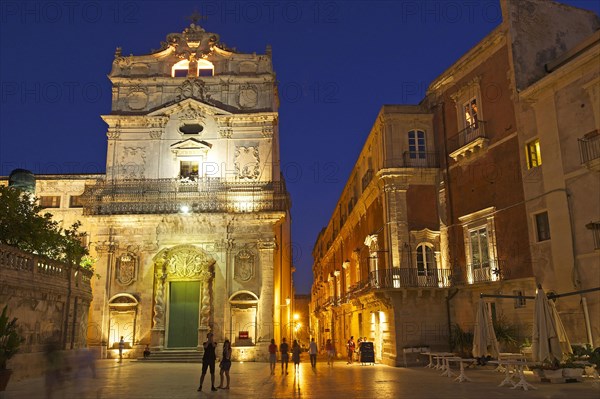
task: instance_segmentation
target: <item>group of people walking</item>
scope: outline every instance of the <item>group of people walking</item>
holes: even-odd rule
[[[282,374],[288,374],[288,368],[290,348],[285,338],[283,338],[281,345],[277,346],[274,339],[272,339],[268,349],[269,351],[269,358],[271,375],[274,375],[277,361],[277,352],[280,352],[280,357]],[[299,372],[300,356],[302,350],[297,340],[294,340],[291,348],[292,360],[295,372]],[[313,337],[309,344],[308,351],[312,368],[316,367],[317,346]]]
[[[202,371],[198,391],[202,390],[203,384],[207,371],[210,370],[211,378],[211,390],[216,391],[219,389],[229,389],[230,383],[230,375],[232,348],[229,340],[224,340],[223,349],[220,365],[220,382],[218,387],[214,386],[215,378],[215,374],[216,352],[217,342],[213,340],[213,333],[207,333],[207,341],[203,343],[204,352],[202,363]],[[273,338],[268,348],[269,355],[270,371],[271,375],[275,375],[275,371],[277,362],[277,353],[280,352],[281,371],[283,376],[288,374],[288,366],[291,352],[291,359],[294,364],[294,371],[299,372],[300,357],[302,349],[297,340],[293,340],[291,349],[285,338],[283,338],[281,343],[278,347]],[[318,349],[314,339],[312,337],[308,347],[308,352],[312,369],[316,369],[316,365]],[[325,346],[325,350],[327,357],[327,364],[332,366],[335,358],[335,349],[331,339],[327,339]],[[348,358],[348,364],[352,364],[354,355],[356,348],[353,335],[346,343]],[[226,385],[222,386],[225,378]],[[359,347],[362,339],[359,338]]]

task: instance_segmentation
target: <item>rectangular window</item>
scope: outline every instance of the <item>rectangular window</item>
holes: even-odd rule
[[[596,250],[600,249],[600,222],[591,222],[586,225],[586,228],[590,229],[592,231],[594,243],[594,249]]]
[[[39,200],[41,208],[59,208],[60,206],[60,201],[61,197],[59,196],[40,196],[40,200]]]
[[[551,239],[550,238],[550,233],[548,216],[548,212],[543,212],[535,215],[536,228],[537,232],[537,241],[539,242]]]
[[[69,199],[69,207],[72,208],[80,208],[84,206],[83,200],[81,195],[77,196],[73,196],[72,194]]]
[[[470,100],[463,104],[464,124],[466,128],[477,129],[479,120],[478,119],[478,109],[477,98],[471,98]]]
[[[526,144],[527,165],[528,169],[540,166],[542,163],[541,156],[539,139],[530,142]]]
[[[514,290],[513,293],[513,295],[518,296],[515,300],[514,304],[514,308],[522,308],[526,307],[526,300],[523,296],[523,292],[519,290]]]
[[[425,132],[418,130],[413,130],[408,132],[409,155],[411,159],[423,159],[426,157]]]
[[[481,228],[469,231],[470,244],[471,248],[471,261],[473,269],[478,269],[485,268],[489,267],[489,257],[488,236],[486,226]]]
[[[193,180],[197,178],[198,178],[199,166],[199,162],[195,161],[180,161],[180,178],[188,178]]]

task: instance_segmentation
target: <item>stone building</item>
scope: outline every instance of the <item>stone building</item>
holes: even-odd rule
[[[381,110],[339,199],[328,225],[320,232],[313,250],[315,279],[312,290],[312,328],[318,339],[318,346],[323,347],[327,339],[331,339],[339,353],[350,336],[365,337],[374,342],[376,361],[395,365],[404,345],[411,343],[419,344],[421,327],[431,329],[432,334],[438,334],[437,320],[445,317],[447,291],[450,284],[450,270],[440,256],[441,246],[436,200],[436,183],[439,179],[438,162],[435,152],[433,130],[433,116],[426,108],[419,106],[385,105]],[[419,305],[431,318],[431,325],[415,310]]]
[[[222,45],[217,34],[210,33],[193,23],[181,33],[169,34],[159,50],[147,55],[124,57],[118,47],[109,77],[113,85],[111,114],[101,116],[108,125],[108,145],[105,175],[38,175],[36,193],[43,205],[65,224],[81,219],[99,277],[92,280],[94,296],[90,311],[88,345],[107,351],[104,356],[111,356],[121,335],[136,354],[148,343],[153,350],[201,348],[207,332],[212,331],[218,340],[230,339],[234,348],[233,357],[242,360],[261,359],[271,338],[280,340],[290,322],[287,308],[293,295],[290,235],[290,202],[280,170],[278,114],[278,96],[269,46],[264,54],[243,54]]]
[[[529,226],[533,271],[546,290],[559,293],[591,289],[600,286],[600,67],[600,30],[596,32],[545,65],[548,74],[519,93],[519,124],[520,162],[524,175],[524,188]],[[574,341],[600,344],[600,294],[587,293],[582,295],[560,298],[557,303],[564,323]]]
[[[473,332],[476,304],[481,294],[534,296],[537,282],[559,293],[598,287],[599,259],[592,243],[597,224],[598,175],[594,170],[597,154],[595,111],[598,107],[596,79],[599,73],[592,63],[594,38],[589,38],[600,26],[598,17],[591,12],[551,2],[535,0],[501,0],[503,22],[431,83],[420,106],[384,106],[365,144],[327,226],[319,234],[313,251],[315,280],[312,293],[313,320],[320,342],[332,338],[339,352],[350,335],[365,336],[375,344],[377,361],[398,365],[403,364],[405,348],[428,346],[434,349],[448,349],[453,327]],[[572,342],[598,342],[598,313],[589,313],[599,304],[598,292],[571,299],[559,299],[558,310],[567,317]],[[523,299],[485,298],[497,325],[517,328],[516,339],[529,337],[533,313],[533,301]],[[559,72],[560,65],[576,55],[571,72]],[[541,146],[550,146],[542,167],[539,155]],[[577,160],[577,138],[581,142],[583,165]],[[548,65],[558,70],[546,78]],[[570,210],[567,198],[577,201]],[[577,134],[570,129],[577,119]],[[556,57],[569,50],[573,51],[555,61]],[[552,102],[561,100],[562,108]]]

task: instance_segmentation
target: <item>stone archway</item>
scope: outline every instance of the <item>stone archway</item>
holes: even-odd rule
[[[215,260],[203,250],[193,245],[179,245],[174,247],[163,249],[153,258],[154,266],[154,308],[152,334],[152,346],[158,348],[165,348],[168,343],[168,324],[170,287],[172,283],[198,282],[200,286],[198,305],[199,311],[197,324],[198,328],[198,338],[195,346],[199,346],[208,331],[212,330],[213,322],[213,288]]]

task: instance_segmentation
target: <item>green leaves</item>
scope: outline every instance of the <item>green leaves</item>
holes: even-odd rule
[[[7,315],[7,305],[5,305],[0,316],[0,369],[6,369],[6,364],[9,359],[16,354],[21,344],[24,340],[17,330],[17,318],[10,320]]]
[[[35,198],[16,188],[0,186],[0,243],[16,247],[27,252],[45,256],[51,259],[66,262],[72,264],[79,264],[81,258],[89,253],[87,248],[82,245],[86,233],[78,231],[81,225],[79,221],[66,229],[61,228],[59,222],[53,220],[50,213],[42,214],[43,208],[36,203]]]

